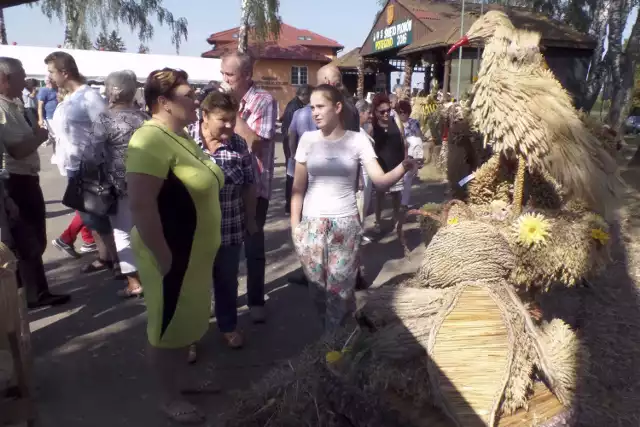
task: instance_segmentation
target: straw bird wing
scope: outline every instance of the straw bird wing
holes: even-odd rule
[[[605,151],[602,145],[589,131],[579,117],[568,94],[550,71],[538,68],[534,70],[527,67],[516,69],[509,67],[500,67],[479,83],[472,105],[474,120],[482,131],[496,141],[495,149],[505,152],[511,151],[524,156],[528,164],[541,167],[560,183],[567,192],[587,202],[592,209],[604,215],[610,213],[623,188],[615,160]]]

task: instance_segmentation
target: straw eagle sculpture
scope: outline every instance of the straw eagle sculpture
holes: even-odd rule
[[[467,44],[480,44],[485,46],[478,78],[473,88],[471,106],[473,123],[485,137],[485,141],[492,141],[493,150],[518,161],[518,171],[514,188],[514,211],[520,214],[523,204],[524,178],[527,167],[544,171],[556,180],[570,196],[583,200],[591,209],[607,217],[623,187],[622,182],[617,172],[617,164],[588,129],[573,106],[571,98],[548,68],[539,48],[540,33],[516,29],[505,13],[498,11],[489,11],[474,22],[467,34],[452,46],[448,54]]]

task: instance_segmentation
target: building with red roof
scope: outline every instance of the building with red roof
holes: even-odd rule
[[[250,35],[249,40],[249,52],[256,60],[254,71],[254,80],[259,86],[269,90],[278,101],[281,113],[287,102],[294,97],[298,86],[307,84],[316,85],[315,75],[318,69],[322,66],[332,61],[344,47],[336,41],[305,29],[301,29],[282,23],[278,39],[264,42],[259,42]],[[221,58],[225,53],[237,50],[239,33],[239,27],[212,34],[207,40],[211,47],[209,51],[203,53],[202,57],[215,58]]]

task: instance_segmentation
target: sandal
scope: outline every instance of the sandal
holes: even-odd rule
[[[91,263],[83,267],[82,270],[83,273],[90,273],[104,271],[113,268],[113,263],[114,262],[100,259],[96,259]]]
[[[178,400],[162,406],[161,409],[164,414],[172,421],[180,424],[189,425],[195,425],[204,423],[205,419],[205,416],[199,412],[197,408],[188,402]]]
[[[144,293],[143,289],[140,285],[139,287],[132,289],[128,287],[126,287],[123,289],[117,291],[117,296],[124,299],[127,299],[135,297],[142,297]]]
[[[238,332],[236,331],[235,331],[227,333],[223,333],[223,336],[226,342],[228,347],[232,349],[238,349],[242,348],[244,343],[242,335]]]
[[[197,348],[196,344],[191,344],[188,349],[188,351],[187,360],[188,364],[194,364],[197,360]]]
[[[193,388],[186,388],[181,390],[182,395],[210,395],[217,394],[221,393],[222,389],[221,387],[210,380],[206,380],[197,386]]]

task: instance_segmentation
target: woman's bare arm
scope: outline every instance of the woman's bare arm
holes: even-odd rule
[[[306,193],[308,176],[307,173],[307,167],[306,163],[299,163],[297,162],[295,166],[294,179],[292,190],[291,205],[291,227],[293,231],[300,222],[302,217],[302,210],[305,193]]]
[[[134,225],[137,229],[143,242],[155,257],[161,272],[164,275],[170,270],[172,261],[172,255],[164,236],[160,215],[158,211],[157,198],[165,179],[145,174],[137,173],[126,173],[127,189],[130,201],[130,208]]]
[[[376,188],[379,190],[385,190],[389,188],[403,177],[405,173],[413,167],[413,160],[406,160],[399,164],[397,167],[385,174],[375,158],[364,163],[365,170]]]

